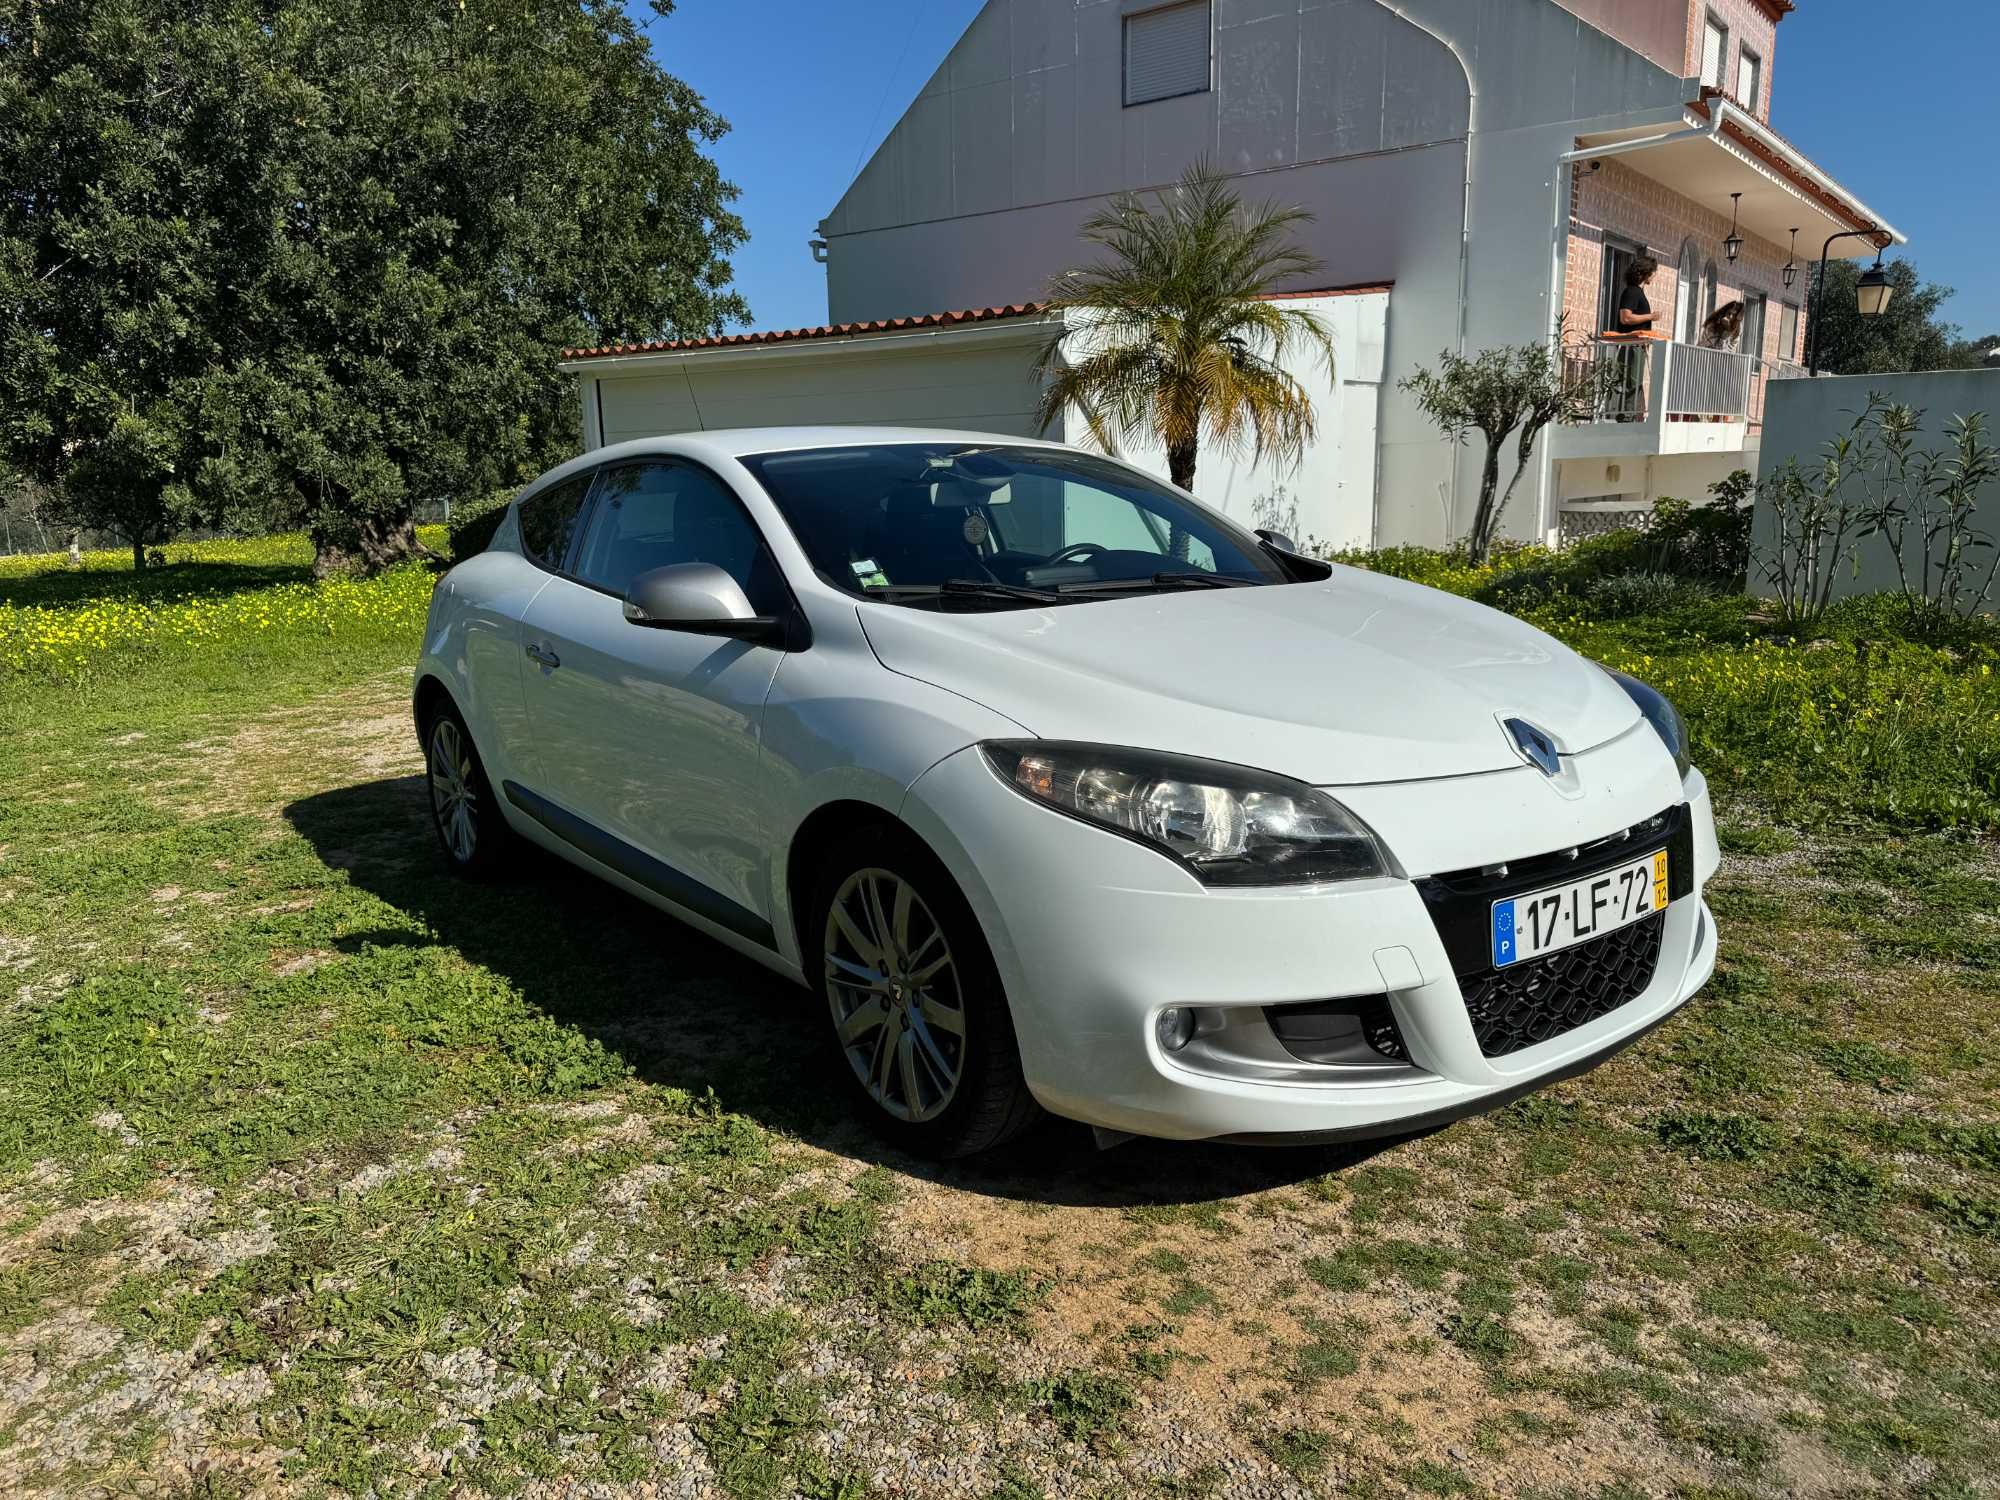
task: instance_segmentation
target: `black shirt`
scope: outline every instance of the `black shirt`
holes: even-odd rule
[[[1623,290],[1618,303],[1618,311],[1635,313],[1650,319],[1651,313],[1650,304],[1641,286],[1629,285]],[[1615,331],[1624,332],[1639,326],[1626,324],[1622,317],[1616,320]]]

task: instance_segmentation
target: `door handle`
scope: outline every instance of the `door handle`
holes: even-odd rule
[[[525,654],[536,661],[545,668],[554,669],[560,666],[560,658],[555,652],[537,644],[531,643],[525,646]]]

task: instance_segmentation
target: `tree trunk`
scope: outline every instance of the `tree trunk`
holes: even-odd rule
[[[1197,450],[1195,442],[1172,445],[1168,450],[1169,475],[1171,483],[1191,492],[1195,477]],[[1185,529],[1176,522],[1169,527],[1169,554],[1178,561],[1186,561],[1189,555],[1190,539]]]
[[[369,577],[397,563],[417,556],[436,558],[436,554],[416,539],[414,519],[408,513],[398,516],[363,515],[339,533],[315,526],[310,533],[315,549],[311,575],[316,579],[354,571]]]
[[[1476,567],[1486,564],[1490,548],[1494,506],[1499,474],[1499,448],[1505,437],[1495,438],[1488,434],[1482,469],[1479,498],[1474,521],[1468,541],[1468,561]]]
[[[143,572],[146,567],[146,554],[144,541],[135,537],[132,541],[133,561],[135,573]]]
[[[73,529],[69,532],[67,547],[67,565],[72,568],[80,568],[82,564],[80,544],[80,530]]]

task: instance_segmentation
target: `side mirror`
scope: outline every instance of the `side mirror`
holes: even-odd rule
[[[1277,530],[1259,528],[1254,534],[1271,549],[1293,555],[1298,555],[1298,548],[1292,539],[1286,534]]]
[[[722,568],[710,563],[693,562],[670,565],[645,572],[634,579],[623,602],[625,620],[636,625],[774,644],[782,644],[787,632],[782,618],[757,615],[740,584]]]

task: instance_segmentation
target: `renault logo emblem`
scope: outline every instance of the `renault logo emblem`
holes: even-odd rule
[[[1546,776],[1553,777],[1560,772],[1560,753],[1550,736],[1526,720],[1510,717],[1503,723],[1521,756]]]

